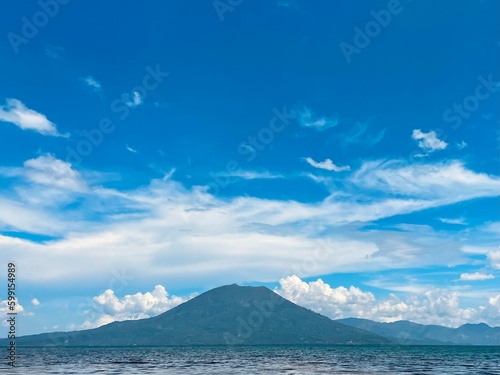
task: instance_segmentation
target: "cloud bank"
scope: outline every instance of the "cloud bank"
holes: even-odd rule
[[[486,305],[475,308],[460,308],[458,292],[436,288],[418,294],[413,293],[403,298],[393,294],[386,298],[377,299],[371,292],[365,292],[354,286],[347,288],[343,286],[333,288],[320,279],[309,283],[302,281],[298,276],[291,276],[280,280],[280,287],[275,290],[278,294],[297,304],[334,319],[353,317],[369,319],[382,322],[391,322],[399,320],[408,320],[423,324],[435,324],[456,327],[466,323],[477,322],[486,322],[492,326],[500,326],[500,317],[498,313],[500,306],[500,294],[491,297]]]

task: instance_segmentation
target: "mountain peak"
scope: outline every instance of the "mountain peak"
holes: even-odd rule
[[[266,287],[239,286],[235,283],[210,290],[156,317],[132,321],[116,322],[94,329],[64,334],[66,345],[79,346],[179,345],[285,345],[318,344],[386,344],[392,341],[366,331],[335,322],[328,318],[292,303]],[[50,345],[50,335],[39,335],[34,341],[33,336],[19,338],[19,345]]]

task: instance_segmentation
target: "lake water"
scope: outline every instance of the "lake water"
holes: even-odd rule
[[[17,348],[17,368],[11,369],[4,358],[0,366],[0,374],[44,375],[49,374],[244,374],[290,374],[302,375],[311,374],[489,374],[500,374],[500,347],[426,346],[381,346],[377,347],[363,346],[329,346],[325,347],[233,347],[175,348]]]

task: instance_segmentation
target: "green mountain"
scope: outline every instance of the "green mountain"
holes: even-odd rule
[[[52,346],[56,345],[75,346],[122,346],[218,345],[340,344],[389,344],[391,340],[369,332],[333,321],[326,317],[299,306],[281,297],[265,287],[242,287],[234,284],[213,289],[158,316],[140,320],[116,322],[91,330],[42,334],[17,338],[17,346]]]
[[[484,323],[476,324],[465,324],[457,328],[452,328],[435,325],[424,325],[402,320],[390,323],[380,323],[365,319],[351,318],[337,320],[337,322],[359,328],[389,338],[393,339],[402,344],[418,344],[477,345],[500,345],[500,327],[491,327]]]

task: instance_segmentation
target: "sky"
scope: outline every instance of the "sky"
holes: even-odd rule
[[[113,321],[155,316],[211,288],[227,284],[264,285],[294,302],[332,318],[359,317],[382,321],[408,320],[450,326],[481,322],[500,327],[500,227],[499,112],[500,74],[499,3],[495,1],[402,1],[210,0],[182,0],[135,2],[43,0],[3,3],[0,24],[0,248],[1,328],[6,336],[7,263],[15,262],[19,334],[91,328]]]

